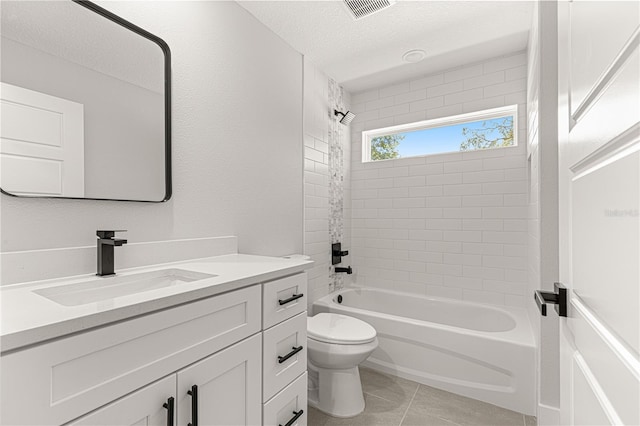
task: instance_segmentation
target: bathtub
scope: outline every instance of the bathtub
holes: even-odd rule
[[[363,320],[374,326],[378,334],[379,346],[363,365],[421,383],[529,415],[535,415],[536,400],[535,385],[535,341],[525,309],[492,306],[454,300],[365,287],[353,287],[334,292],[313,303],[313,313],[332,312],[352,316]]]

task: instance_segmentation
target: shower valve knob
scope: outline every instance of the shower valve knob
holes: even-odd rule
[[[334,243],[331,245],[332,257],[332,265],[338,264],[341,263],[342,259],[340,259],[344,256],[346,256],[350,253],[347,251],[343,251],[341,247],[341,243]]]

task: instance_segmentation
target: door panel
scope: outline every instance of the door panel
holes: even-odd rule
[[[84,197],[84,108],[82,104],[5,83],[0,83],[0,105],[2,120],[0,128],[0,186],[3,190],[18,195],[32,195],[76,197]]]
[[[585,362],[576,354],[573,359],[574,383],[575,388],[574,405],[581,408],[574,411],[574,422],[571,424],[588,426],[586,425],[600,426],[610,424],[621,424],[621,423],[609,418],[606,411],[602,408],[607,404],[603,399],[605,394],[599,387],[598,382],[592,379],[588,368]]]
[[[2,188],[8,192],[15,194],[32,195],[62,195],[63,191],[63,163],[60,159],[46,158],[39,158],[1,154],[1,178]]]
[[[634,375],[633,358],[628,350],[620,349],[618,339],[609,333],[609,328],[605,326],[576,298],[573,302],[573,313],[572,324],[576,345],[580,350],[579,355],[583,365],[582,369],[583,373],[587,368],[590,373],[589,377],[593,379],[589,384],[602,390],[601,394],[606,395],[613,412],[626,424],[637,424],[638,406],[640,395],[638,388],[638,378]],[[577,351],[574,356],[579,356]]]
[[[616,56],[631,37],[637,26],[637,18],[640,13],[640,3],[633,1],[589,1],[581,0],[570,3],[571,61],[571,83],[572,115],[584,101],[590,91],[596,87],[600,78],[614,62]]]
[[[638,129],[633,130],[640,115],[640,103],[637,96],[640,84],[640,55],[637,43],[632,54],[613,78],[609,80],[606,90],[600,93],[596,103],[589,103],[589,108],[577,121],[572,123],[569,156],[566,163],[576,172],[576,168],[591,163],[604,160],[606,146],[615,147],[620,139],[622,143],[627,143],[637,135]],[[624,133],[628,130],[628,134]]]
[[[560,320],[561,419],[563,424],[640,424],[640,313],[640,47],[640,2],[587,1],[558,2],[559,147],[560,231],[561,238],[560,279],[570,289],[569,316]]]
[[[573,288],[575,293],[589,309],[594,311],[603,322],[618,334],[622,342],[632,348],[635,352],[640,353],[638,326],[640,322],[640,299],[638,258],[640,260],[638,217],[639,194],[640,190],[638,168],[640,154],[637,150],[640,144],[636,144],[626,150],[626,155],[617,159],[600,161],[587,170],[575,175],[573,179],[573,261],[574,265]],[[613,296],[624,293],[624,299]],[[630,153],[629,149],[636,149]]]

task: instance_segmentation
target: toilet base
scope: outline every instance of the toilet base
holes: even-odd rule
[[[345,418],[353,417],[364,412],[365,404],[358,367],[343,369],[327,369],[308,364],[310,378],[312,376],[317,377],[317,387],[309,388],[308,400],[308,404],[321,411],[334,417]]]

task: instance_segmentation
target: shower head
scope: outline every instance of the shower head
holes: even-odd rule
[[[349,111],[345,113],[342,112],[337,110],[334,110],[334,115],[343,117],[340,119],[340,123],[346,125],[350,124],[350,123],[356,116],[355,114]]]

